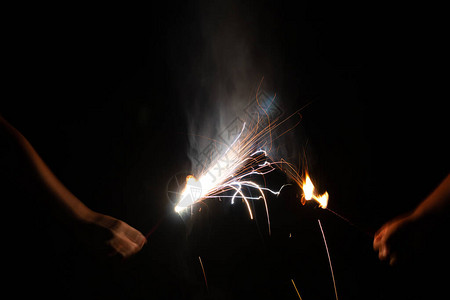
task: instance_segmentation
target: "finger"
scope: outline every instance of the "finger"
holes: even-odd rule
[[[126,247],[123,248],[122,254],[124,258],[128,258],[132,256],[138,252],[143,247],[138,245],[133,242],[129,241],[131,242],[127,243]]]
[[[141,250],[144,244],[138,244],[130,240],[129,241],[126,248],[126,253],[127,257],[131,256],[135,254]]]
[[[386,229],[386,225],[388,224],[386,224],[384,225],[377,230],[374,235],[375,239],[376,238],[382,235]]]
[[[385,245],[386,235],[386,230],[384,227],[383,230],[378,231],[378,232],[375,236],[373,242],[373,247],[375,251],[378,250]]]
[[[380,260],[382,261],[386,259],[384,247],[380,247],[379,251],[378,252],[379,261]]]
[[[112,240],[108,241],[113,249],[124,258],[129,257],[133,252],[133,248],[132,244],[135,244],[129,240],[123,237],[119,236],[115,236]]]
[[[127,226],[122,234],[124,234],[124,238],[127,239],[128,243],[128,248],[127,248],[131,256],[132,255],[136,253],[141,250],[141,249],[147,241],[145,237],[137,230],[128,225]]]
[[[126,235],[123,234],[121,235],[116,236],[115,241],[111,241],[111,244],[115,247],[117,252],[118,252],[125,258],[127,258],[135,254],[140,251],[144,244],[145,243],[138,244],[129,239]]]
[[[383,244],[380,248],[379,253],[378,255],[380,260],[383,261],[387,259],[390,253],[390,251],[389,247],[385,244]]]
[[[383,226],[379,229],[377,231],[374,235],[374,239],[377,240],[383,237],[384,236],[387,229],[387,226],[385,225]]]
[[[378,238],[374,238],[373,243],[373,248],[375,251],[379,250],[379,249],[381,246],[381,240],[378,236]]]
[[[130,227],[126,230],[125,231],[125,235],[133,242],[141,247],[147,242],[147,240],[143,234],[137,230],[131,227]]]

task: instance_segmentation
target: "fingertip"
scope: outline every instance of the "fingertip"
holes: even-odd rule
[[[147,243],[147,238],[143,235],[141,233],[140,237],[141,235],[141,242],[142,246]]]
[[[384,245],[380,247],[378,257],[379,255],[379,259],[383,261],[387,259],[389,255],[389,250],[387,246]]]
[[[142,247],[147,241],[146,237],[139,231],[133,228],[131,229],[133,230],[128,231],[125,233],[128,238],[133,242]]]
[[[374,239],[373,242],[373,248],[376,252],[379,248],[380,244],[378,240]]]
[[[140,251],[144,246],[147,242],[147,239],[143,236],[141,236],[136,242],[135,240],[136,247],[137,245],[137,250],[136,252]]]
[[[380,237],[382,236],[378,236],[374,238],[373,243],[373,248],[375,251],[380,250],[383,246],[384,243],[382,238]]]
[[[381,234],[384,230],[384,227],[382,227],[376,231],[374,235],[374,238],[377,239],[378,239]]]

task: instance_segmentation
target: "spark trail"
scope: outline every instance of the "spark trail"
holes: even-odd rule
[[[258,183],[251,179],[256,176],[262,176],[262,178],[276,169],[282,169],[282,165],[286,163],[284,160],[277,161],[273,161],[269,154],[272,148],[273,139],[273,131],[281,128],[290,119],[298,114],[298,111],[287,118],[283,120],[276,119],[272,121],[264,110],[266,117],[262,118],[258,115],[255,121],[249,124],[244,123],[239,133],[229,147],[216,159],[196,177],[189,175],[186,179],[186,186],[180,194],[178,203],[175,207],[176,212],[181,213],[194,204],[206,199],[215,198],[230,198],[232,205],[236,199],[240,199],[245,203],[249,213],[250,218],[253,219],[253,213],[250,205],[249,200],[263,200],[266,214],[269,236],[271,233],[270,218],[266,195],[268,193],[278,196],[283,188],[287,184],[281,186],[277,189],[271,189],[264,185]],[[255,190],[257,193],[250,197],[246,191]],[[284,134],[293,128],[283,129]],[[231,192],[232,196],[227,195],[227,192]]]
[[[332,278],[334,289],[336,300],[338,300],[338,296],[337,291],[334,274],[332,265],[330,256],[329,251],[326,240],[325,236],[321,223],[320,219],[318,219],[318,221],[323,238],[327,254],[330,268]]]
[[[199,258],[198,256],[199,260],[202,270],[204,278],[206,288],[208,289],[208,285],[205,271],[200,255]]]
[[[298,290],[293,279],[291,279],[291,281],[295,290],[296,291],[298,296],[300,300],[302,300],[302,299]]]

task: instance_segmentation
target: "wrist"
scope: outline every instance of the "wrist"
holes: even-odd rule
[[[86,224],[91,223],[96,219],[96,215],[97,213],[87,207],[83,205],[79,205],[81,206],[71,209],[71,210],[69,214],[69,222],[76,225],[80,224]]]
[[[431,218],[435,215],[435,212],[425,208],[423,208],[420,206],[419,205],[411,214],[411,218],[415,220],[421,220]]]
[[[440,218],[438,213],[418,207],[411,213],[409,217],[409,221],[416,224],[420,226],[429,226],[429,224],[433,224],[437,222]]]

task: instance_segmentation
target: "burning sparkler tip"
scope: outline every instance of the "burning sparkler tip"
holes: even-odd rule
[[[328,191],[321,195],[318,195],[314,193],[315,189],[315,187],[310,178],[308,174],[306,174],[306,177],[304,182],[302,186],[303,194],[303,198],[302,196],[301,202],[303,205],[308,201],[312,200],[313,199],[318,202],[319,206],[319,207],[324,209],[327,207],[329,196]]]

